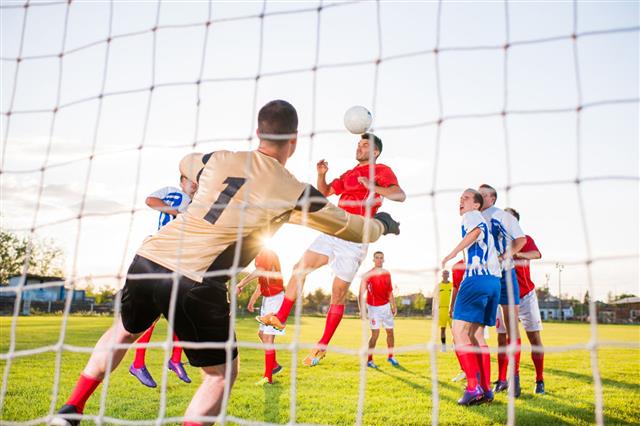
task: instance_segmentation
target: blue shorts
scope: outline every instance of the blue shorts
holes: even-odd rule
[[[500,281],[501,285],[499,305],[509,305],[507,282],[506,277],[507,271],[503,271]],[[520,298],[519,287],[515,269],[511,269],[512,282],[514,305],[520,305]]]
[[[500,279],[491,275],[484,275],[482,276],[475,276],[466,278],[461,284],[456,298],[453,315],[453,320],[462,320],[468,322],[481,324],[487,326],[494,326],[496,322],[496,317],[500,293]]]

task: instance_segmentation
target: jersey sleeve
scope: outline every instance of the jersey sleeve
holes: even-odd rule
[[[511,238],[515,240],[515,239],[525,237],[525,235],[521,228],[517,219],[511,215],[505,212],[502,219],[503,225],[508,234]]]
[[[484,223],[484,220],[480,212],[474,210],[474,211],[467,212],[463,215],[462,220],[462,225],[466,235],[467,234],[477,227],[482,223]]]
[[[397,178],[392,169],[387,166],[382,166],[376,174],[376,185],[383,187],[387,187],[395,185],[399,185]]]
[[[178,212],[182,213],[186,211],[188,207],[191,202],[191,198],[185,193],[181,191],[180,191],[182,195],[182,199],[180,205],[176,208]]]
[[[148,195],[148,197],[151,197],[161,199],[161,200],[165,198],[171,190],[171,188],[169,187],[164,187],[155,191]]]
[[[535,242],[531,237],[527,235],[526,238],[526,242],[522,249],[519,251],[523,253],[534,251],[536,251],[540,252],[540,251]]]
[[[348,213],[329,202],[317,189],[309,185],[309,193],[305,188],[298,201],[298,205],[291,213],[288,219],[288,223],[302,225],[348,241],[362,243],[368,234],[368,242],[375,242],[383,235],[384,226],[380,221],[373,219],[368,219],[368,225],[365,217]]]

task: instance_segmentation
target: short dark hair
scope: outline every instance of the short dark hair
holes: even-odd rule
[[[381,138],[372,133],[365,133],[361,135],[361,139],[367,139],[365,140],[373,141],[375,146],[379,153],[380,155],[382,152],[383,148],[383,144]]]
[[[507,212],[511,214],[519,221],[520,219],[520,215],[518,211],[513,208],[509,207],[505,208],[504,210]]]
[[[489,189],[496,200],[497,200],[497,191],[491,186],[487,184],[483,184],[478,187],[480,188]]]
[[[478,191],[472,188],[468,188],[463,192],[471,192],[473,195],[473,199],[474,203],[479,203],[480,205],[479,209],[482,209],[484,202],[484,200],[481,193]]]
[[[298,118],[296,110],[289,102],[282,100],[273,100],[264,105],[260,110],[258,114],[258,133],[261,140],[277,141],[284,141],[292,139],[297,132],[298,122]]]
[[[373,253],[374,258],[376,254],[380,254],[384,256],[384,253],[381,251],[377,251]]]

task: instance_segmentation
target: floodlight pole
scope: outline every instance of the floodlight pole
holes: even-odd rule
[[[562,309],[562,301],[561,296],[562,298],[561,291],[561,273],[564,268],[564,265],[560,263],[556,263],[555,267],[558,271],[558,279],[559,299],[559,319],[564,321],[564,317]]]

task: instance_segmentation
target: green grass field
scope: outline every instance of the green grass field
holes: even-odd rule
[[[534,375],[529,353],[523,353],[521,371],[523,395],[516,403],[517,423],[526,425],[589,424],[594,423],[594,397],[589,353],[583,350],[547,354],[545,358],[547,394],[541,397],[532,394]],[[394,368],[386,363],[382,354],[376,357],[381,369],[367,371],[364,424],[431,424],[432,401],[430,356],[425,351],[398,354],[402,368]],[[359,380],[359,361],[357,357],[329,353],[318,367],[298,369],[297,422],[329,424],[354,424],[356,417]],[[278,375],[274,385],[263,388],[253,386],[263,370],[263,351],[242,348],[240,374],[232,393],[228,410],[228,414],[258,422],[288,423],[290,407],[290,354],[283,350],[278,352],[278,361],[285,366],[284,374]],[[1,421],[24,421],[48,415],[54,376],[55,353],[47,353],[13,360],[3,411]],[[605,420],[606,424],[640,424],[640,349],[605,349],[599,350],[599,362],[604,388]],[[477,425],[506,423],[507,413],[506,395],[500,394],[491,405],[465,408],[455,405],[463,385],[449,381],[459,371],[454,353],[437,353],[437,362],[440,402],[439,423]],[[127,371],[133,355],[129,353],[120,368],[113,374],[109,388],[105,415],[128,420],[156,419],[159,412],[160,390],[142,387]],[[56,343],[60,331],[61,317],[21,317],[18,322],[16,350],[28,349]],[[70,317],[66,343],[90,347],[112,321],[110,317]],[[586,343],[590,337],[588,324],[545,324],[543,338],[547,347]],[[187,367],[195,383],[186,385],[170,374],[168,381],[166,416],[181,416],[200,379],[197,369]],[[396,324],[397,346],[425,343],[431,336],[431,322],[423,319],[399,319]],[[58,406],[63,403],[88,357],[88,354],[66,352],[63,356]],[[336,346],[357,348],[362,340],[362,330],[359,320],[345,318],[332,342]],[[599,329],[601,339],[611,341],[640,342],[640,326],[601,325]],[[315,342],[321,333],[324,319],[309,317],[302,319],[301,338],[303,342]],[[239,340],[256,341],[257,326],[253,318],[238,319],[237,333]],[[148,367],[158,382],[161,378],[162,354],[160,350],[148,350]],[[7,353],[11,318],[3,316],[0,320],[0,351]],[[86,414],[98,414],[100,388],[86,406]],[[165,322],[161,321],[156,329],[154,340],[164,339]],[[289,342],[294,331],[292,326],[288,336],[276,341]],[[378,348],[385,347],[382,335]],[[495,334],[490,341],[495,347]],[[492,368],[495,374],[495,356]]]

